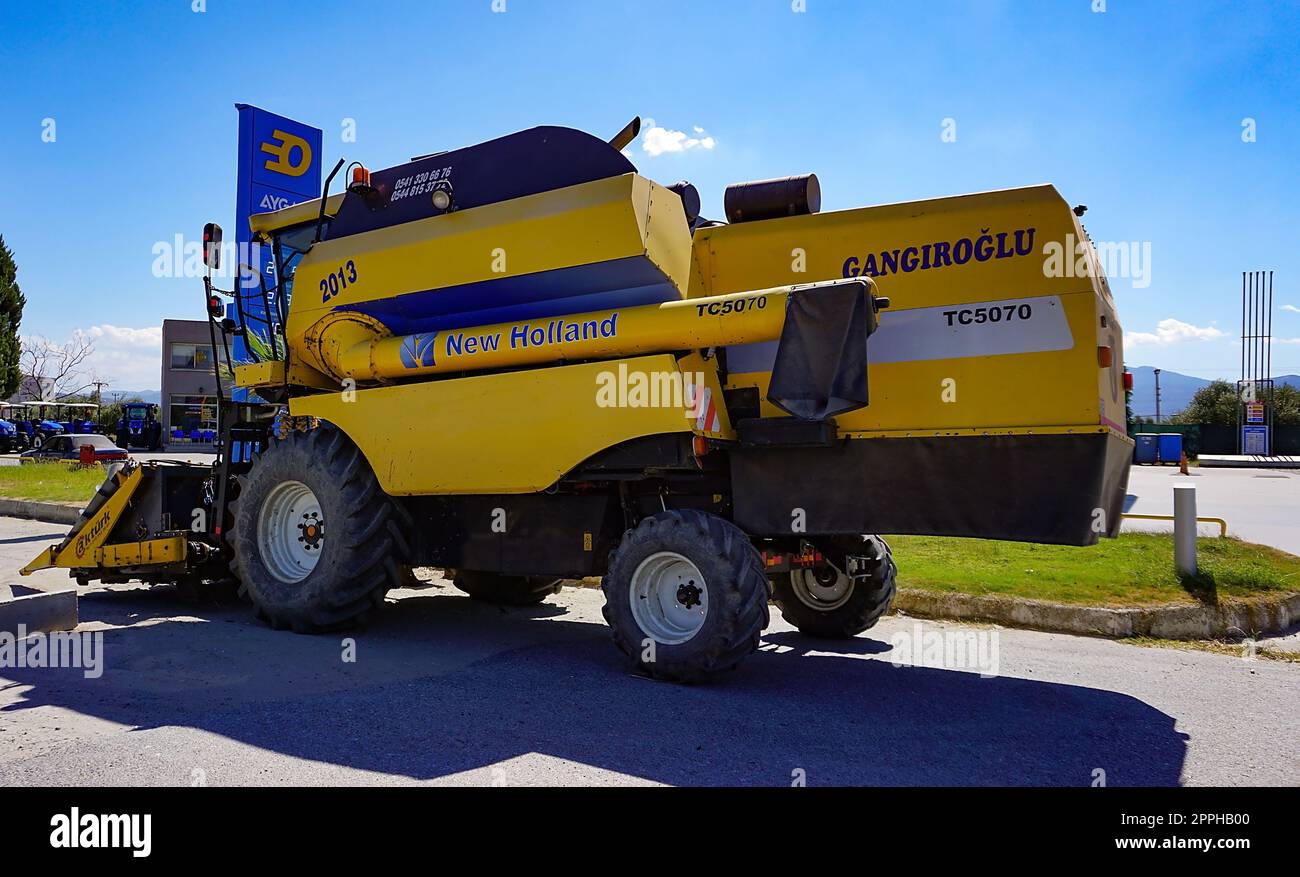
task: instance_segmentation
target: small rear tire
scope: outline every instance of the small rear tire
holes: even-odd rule
[[[773,577],[774,601],[785,619],[805,635],[819,638],[836,639],[850,638],[872,627],[888,610],[895,595],[897,569],[888,545],[877,536],[866,536],[846,551],[874,559],[868,573],[851,578],[831,563],[820,570],[800,569]]]
[[[720,517],[695,510],[669,510],[646,518],[626,533],[611,558],[601,586],[607,600],[602,613],[612,629],[615,645],[649,676],[679,682],[701,681],[733,668],[758,646],[760,635],[769,622],[768,585],[761,556],[744,531]]]
[[[526,606],[539,604],[548,597],[560,591],[563,580],[551,577],[518,576],[471,570],[456,570],[452,584],[473,599],[497,605]]]

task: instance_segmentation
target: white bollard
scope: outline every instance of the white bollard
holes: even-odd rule
[[[1176,484],[1174,488],[1174,517],[1175,565],[1179,575],[1192,576],[1197,574],[1197,531],[1196,488],[1194,484]]]

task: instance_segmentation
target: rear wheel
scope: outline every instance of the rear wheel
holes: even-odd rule
[[[732,668],[757,647],[762,630],[768,623],[768,586],[761,557],[745,533],[731,523],[716,516],[693,510],[670,510],[644,519],[626,534],[611,558],[602,586],[607,601],[603,613],[611,627],[616,645],[650,676],[677,681],[698,681]]]
[[[562,580],[550,577],[539,577],[517,576],[470,570],[456,570],[453,581],[454,585],[474,599],[498,605],[525,606],[538,604],[561,589]]]
[[[309,632],[337,629],[357,623],[381,603],[388,590],[401,585],[401,569],[408,552],[401,509],[382,491],[366,459],[346,435],[330,425],[304,432],[294,432],[262,453],[242,480],[234,513],[232,569],[260,616],[274,627]]]
[[[819,569],[798,569],[774,578],[774,600],[785,619],[806,635],[824,638],[849,638],[870,628],[886,613],[895,595],[897,570],[888,545],[878,537],[868,535],[850,545],[840,544],[844,552],[870,558],[868,573],[851,577],[836,565],[829,563]]]

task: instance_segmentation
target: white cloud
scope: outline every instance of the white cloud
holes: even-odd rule
[[[1281,306],[1281,310],[1294,313],[1300,313],[1300,307],[1293,305],[1289,304],[1285,304]]]
[[[643,152],[653,157],[668,153],[679,153],[695,149],[712,150],[716,144],[715,138],[709,136],[701,126],[693,126],[694,137],[682,131],[673,130],[656,125],[654,119],[647,119],[643,131],[641,145]]]
[[[110,324],[101,324],[90,327],[82,333],[94,343],[95,351],[89,359],[90,367],[104,379],[110,382],[110,389],[143,390],[159,388],[161,378],[161,326],[138,328],[122,327]]]
[[[1154,333],[1134,332],[1125,334],[1124,342],[1126,346],[1149,344],[1165,346],[1188,341],[1206,341],[1226,336],[1224,332],[1213,326],[1199,327],[1170,317],[1159,322]]]
[[[71,339],[49,339],[60,345],[81,336],[93,344],[94,349],[80,370],[84,382],[96,377],[109,383],[104,394],[117,390],[143,390],[158,389],[161,378],[161,326],[139,328],[123,327],[110,324],[99,324],[88,328],[75,330]]]

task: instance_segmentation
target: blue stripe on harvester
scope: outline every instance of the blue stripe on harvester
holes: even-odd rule
[[[533,319],[679,300],[681,296],[668,277],[643,255],[614,260],[409,293],[389,298],[338,306],[334,310],[364,313],[382,322],[395,336]]]

